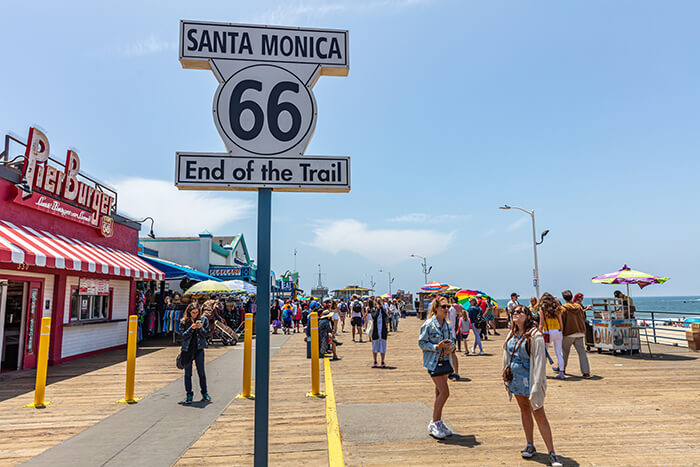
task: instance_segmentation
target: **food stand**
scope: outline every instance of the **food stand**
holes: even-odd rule
[[[641,347],[638,327],[632,311],[629,306],[624,304],[622,299],[613,298],[607,299],[592,299],[593,313],[594,317],[592,321],[593,333],[593,345],[600,353],[604,350],[610,350],[615,355],[618,351],[625,352],[638,353]]]

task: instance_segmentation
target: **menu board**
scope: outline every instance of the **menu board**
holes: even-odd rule
[[[79,295],[97,296],[100,295],[109,295],[109,280],[100,279],[80,278],[79,283]]]

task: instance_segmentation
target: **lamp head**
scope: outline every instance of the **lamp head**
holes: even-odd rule
[[[504,205],[499,207],[499,209],[507,210],[512,208],[508,205],[506,204]]]
[[[541,237],[544,238],[549,232],[549,230],[544,230],[546,231],[542,232]]]

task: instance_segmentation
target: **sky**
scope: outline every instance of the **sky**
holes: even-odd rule
[[[250,253],[256,259],[257,194],[246,192],[178,192],[173,183],[175,151],[226,151],[213,122],[211,109],[217,82],[210,71],[183,69],[178,60],[178,28],[180,19],[343,29],[349,30],[350,70],[348,77],[321,77],[313,90],[319,107],[317,125],[306,155],[351,156],[352,190],[348,194],[275,193],[273,197],[272,266],[280,274],[297,266],[305,290],[317,284],[320,263],[323,284],[333,289],[350,284],[374,285],[379,293],[399,288],[415,292],[424,282],[420,260],[409,255],[427,256],[431,280],[487,291],[491,296],[534,295],[532,229],[528,214],[497,209],[504,204],[536,210],[536,232],[550,231],[538,249],[541,291],[572,289],[593,297],[611,294],[614,286],[592,285],[589,278],[624,266],[672,278],[666,284],[635,291],[636,296],[699,294],[700,230],[698,175],[700,171],[700,31],[697,27],[700,5],[692,1],[589,1],[337,0],[190,2],[172,0],[147,2],[0,2],[0,130],[25,137],[31,124],[45,129],[55,155],[76,148],[84,171],[118,189],[118,212],[136,218],[154,216],[156,236],[244,233]]]

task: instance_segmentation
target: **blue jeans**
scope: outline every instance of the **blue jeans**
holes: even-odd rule
[[[392,331],[397,331],[398,327],[399,319],[399,315],[397,314],[393,314],[391,319]]]
[[[476,328],[474,324],[472,322],[471,329],[475,340],[472,351],[475,352],[476,350],[477,344],[479,348],[483,353],[483,349],[481,341],[479,334],[480,330]]]
[[[199,350],[196,354],[194,361],[196,365],[199,378],[199,383],[202,394],[208,393],[205,370],[204,350]],[[193,395],[192,386],[192,370],[193,362],[191,362],[185,366],[184,382],[187,395]]]

